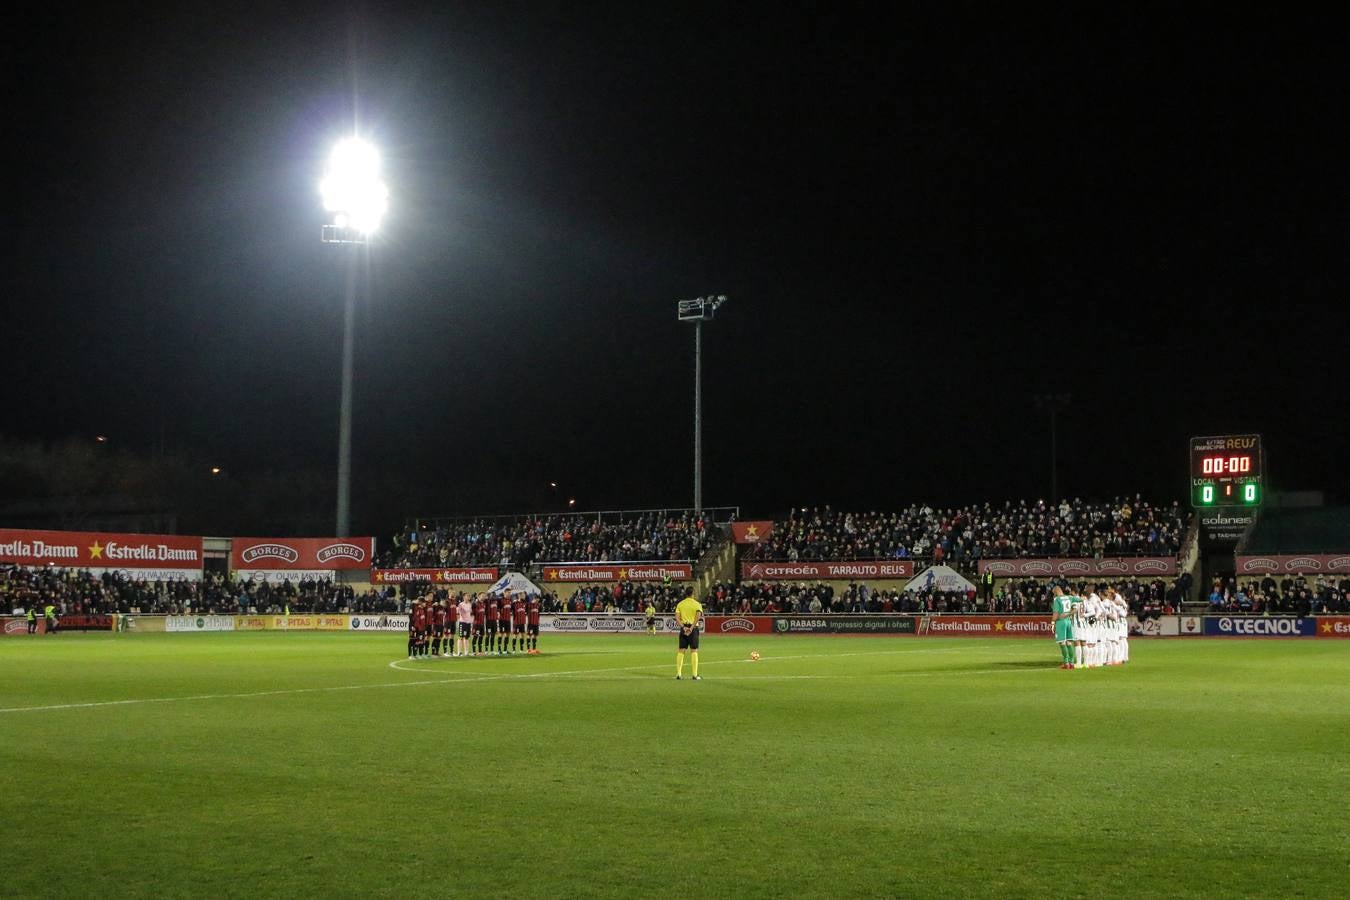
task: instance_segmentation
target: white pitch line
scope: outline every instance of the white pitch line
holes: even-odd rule
[[[1008,669],[991,669],[944,672],[899,672],[864,674],[796,675],[726,675],[715,678],[717,682],[732,681],[838,680],[932,677],[959,675],[971,675],[1004,674],[1020,672],[1058,671],[1058,667],[1047,666],[1038,668]],[[628,681],[631,679],[609,677],[591,677],[581,676],[569,680],[590,682],[597,681],[615,682]]]
[[[669,663],[650,665],[521,673],[486,674],[479,672],[464,672],[458,677],[426,679],[414,681],[381,682],[335,686],[150,698],[139,698],[105,701],[0,708],[0,714],[178,702],[337,692],[377,688],[403,687],[453,683],[473,683],[487,681],[522,680],[613,672],[638,671],[669,668]],[[836,654],[806,654],[763,657],[757,661],[747,659],[707,660],[701,665],[735,664],[820,658],[834,658],[864,656],[973,651],[981,648],[944,647],[909,650],[870,651]],[[898,675],[931,675],[962,673],[892,673]],[[393,665],[403,660],[394,660],[389,665],[402,671],[412,671]],[[1002,670],[978,670],[967,674],[980,674]]]
[[[975,647],[939,647],[908,650],[865,651],[845,653],[820,653],[774,656],[763,656],[758,661],[745,658],[702,661],[702,665],[733,664],[747,664],[755,662],[768,662],[820,658],[832,659],[850,657],[905,654],[970,652],[980,649]],[[495,680],[528,679],[557,676],[565,676],[604,672],[638,671],[669,668],[669,663],[636,666],[592,668],[561,671],[548,671],[529,673],[505,673],[485,674],[472,680]],[[422,668],[408,669],[401,664],[407,660],[397,659],[388,663],[389,667],[402,671],[417,672],[428,671]]]

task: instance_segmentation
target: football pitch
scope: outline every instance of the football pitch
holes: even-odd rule
[[[540,657],[407,660],[401,634],[82,635],[0,640],[0,845],[6,849],[0,896],[64,896],[875,897],[1345,896],[1350,859],[1350,641],[1136,640],[1126,667],[1063,672],[1049,639],[712,637],[704,640],[700,682],[675,681],[673,637],[543,635]]]

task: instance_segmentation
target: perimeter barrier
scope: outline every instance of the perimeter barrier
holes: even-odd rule
[[[871,614],[751,615],[706,615],[705,635],[844,635],[910,637],[1053,637],[1053,626],[1049,615],[963,614]],[[112,631],[126,633],[331,632],[407,632],[409,616],[400,613],[340,614],[301,613],[286,615],[222,615],[218,614],[164,615],[119,614],[61,616],[58,631]],[[1350,638],[1350,616],[1288,616],[1236,615],[1178,616],[1129,618],[1131,637],[1145,637],[1285,639],[1292,638]],[[647,635],[647,619],[640,613],[554,613],[540,615],[541,633],[612,634]],[[27,621],[21,616],[0,617],[0,637],[27,637]],[[655,632],[672,635],[680,629],[673,615],[656,616]],[[39,616],[36,633],[45,634],[45,622]]]

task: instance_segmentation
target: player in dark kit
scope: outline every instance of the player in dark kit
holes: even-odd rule
[[[445,632],[447,621],[447,610],[441,602],[434,602],[432,606],[433,638],[431,644],[431,655],[438,656],[445,639]]]
[[[446,613],[446,627],[442,645],[442,655],[447,656],[453,655],[455,638],[457,630],[457,609],[458,597],[448,597],[443,603]]]
[[[529,648],[527,652],[532,655],[538,655],[537,644],[540,621],[540,603],[537,595],[532,595],[528,598],[527,607],[527,617],[528,639]]]
[[[499,655],[509,652],[509,645],[511,610],[511,602],[508,593],[498,600],[497,608],[498,634],[498,651]]]
[[[472,651],[475,656],[482,656],[485,631],[485,605],[481,596],[474,599],[472,607],[473,620],[472,633]]]
[[[497,628],[497,611],[496,598],[488,597],[484,600],[485,610],[485,627],[484,654],[491,654],[496,650]]]
[[[425,601],[417,601],[414,614],[417,628],[416,656],[426,656],[429,627],[431,627],[428,607]]]
[[[409,611],[408,620],[408,654],[409,658],[415,657],[418,634],[415,607]]]
[[[424,599],[422,603],[423,622],[421,632],[420,651],[420,655],[424,657],[428,655],[430,644],[430,640],[434,627],[434,615],[432,607],[432,603],[428,600]]]
[[[525,599],[523,594],[518,594],[512,604],[511,609],[513,622],[512,649],[524,652],[527,648],[526,631],[527,619]]]

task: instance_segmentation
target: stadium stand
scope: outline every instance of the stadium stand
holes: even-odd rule
[[[829,507],[793,510],[786,518],[775,521],[771,535],[750,551],[753,559],[790,561],[825,560],[926,559],[973,571],[981,558],[1054,557],[1165,556],[1176,555],[1189,525],[1190,512],[1178,503],[1154,505],[1137,495],[1100,504],[1077,499],[1052,506],[1043,501],[1012,501],[948,508],[914,505],[896,512],[841,512]]]
[[[393,538],[391,550],[383,556],[382,565],[392,568],[441,567],[495,565],[523,568],[541,562],[567,562],[696,560],[722,538],[712,519],[691,510],[649,511],[518,516],[459,520],[421,520]]]
[[[1337,578],[1324,576],[1310,577],[1285,575],[1281,576],[1267,575],[1259,578],[1231,579],[1213,584],[1207,599],[1209,612],[1228,614],[1293,614],[1302,616],[1326,614],[1341,614],[1350,612],[1350,577]]]
[[[571,593],[559,611],[576,612],[607,612],[642,613],[650,602],[659,614],[670,613],[687,592],[685,588],[652,583],[621,582],[611,585],[590,585],[578,588]]]
[[[875,590],[862,583],[850,583],[838,590],[828,582],[807,583],[773,582],[733,584],[717,583],[709,592],[705,605],[717,613],[745,615],[783,613],[810,614],[871,613],[1039,613],[1050,611],[1051,589],[1057,583],[1072,592],[1085,596],[1095,588],[1094,583],[1028,578],[1005,581],[988,601],[976,592],[906,591],[895,589]],[[1160,579],[1146,580],[1131,579],[1113,583],[1126,599],[1135,614],[1164,613],[1177,607],[1184,590],[1179,580],[1168,583]]]
[[[304,580],[297,582],[268,583],[229,579],[212,574],[199,581],[135,581],[112,572],[96,575],[86,571],[27,568],[7,565],[0,568],[0,609],[15,610],[54,604],[59,615],[112,613],[179,614],[189,611],[226,614],[282,612],[337,612],[346,609],[357,612],[391,612],[399,609],[399,599],[393,591],[356,593],[352,587],[327,581]]]

